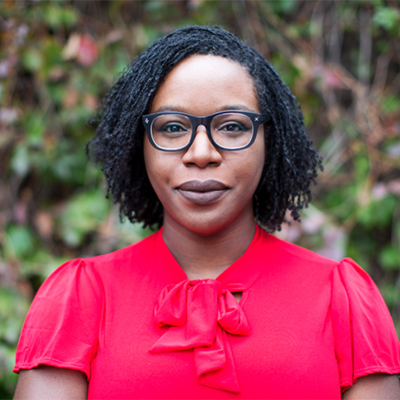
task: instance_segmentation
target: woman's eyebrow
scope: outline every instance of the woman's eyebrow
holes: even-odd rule
[[[155,113],[167,111],[181,112],[185,113],[187,111],[182,108],[178,106],[162,106],[160,107],[153,112]]]
[[[216,109],[216,112],[221,111],[233,110],[237,111],[241,111],[258,112],[244,105],[226,105]],[[153,112],[155,113],[167,111],[180,112],[186,113],[188,111],[183,108],[178,106],[162,106],[157,109]]]
[[[224,106],[219,109],[220,111],[233,110],[237,111],[236,110],[240,111],[240,110],[252,112],[256,112],[255,110],[248,107],[244,105],[226,105],[228,106]]]

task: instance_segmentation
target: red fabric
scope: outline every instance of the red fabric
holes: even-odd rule
[[[157,326],[169,325],[170,327],[149,351],[155,352],[174,351],[194,348],[194,361],[198,382],[207,386],[239,393],[240,389],[237,379],[236,371],[229,343],[226,337],[226,332],[235,335],[248,335],[248,326],[246,318],[241,308],[231,292],[223,290],[220,282],[214,279],[183,281],[175,285],[167,285],[160,295],[155,308],[155,322]]]
[[[55,271],[41,287],[27,316],[17,350],[15,372],[44,364],[83,371],[89,378],[89,399],[182,398],[340,399],[342,390],[353,384],[359,376],[377,372],[395,374],[400,372],[399,343],[388,311],[376,287],[367,274],[350,259],[336,262],[276,238],[257,228],[256,234],[245,254],[214,280],[189,281],[163,241],[162,230],[137,244],[107,255],[68,262]],[[234,298],[231,292],[243,292],[240,304]]]

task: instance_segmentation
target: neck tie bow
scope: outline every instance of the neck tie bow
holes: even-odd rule
[[[249,332],[248,324],[242,309],[230,291],[222,289],[221,282],[213,279],[186,281],[175,284],[166,285],[157,300],[154,312],[155,326],[171,326],[150,349],[151,352],[157,352],[176,351],[190,349],[194,349],[194,361],[197,379],[200,384],[211,387],[236,393],[240,392],[234,361],[227,334],[247,336]]]

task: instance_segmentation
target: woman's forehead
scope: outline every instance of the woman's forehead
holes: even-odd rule
[[[251,80],[251,78],[245,68],[238,62],[222,56],[209,54],[205,55],[201,54],[194,54],[184,59],[177,64],[172,69],[167,75],[168,76],[179,74],[188,74],[193,73],[199,78],[203,78],[210,79],[214,76],[220,76],[242,75]]]
[[[254,90],[254,82],[244,67],[236,62],[220,56],[208,55],[194,55],[181,62],[171,70],[158,89],[152,103],[151,112],[155,112],[162,107],[174,107],[182,111],[182,108],[195,106],[203,110],[203,115],[208,108],[212,114],[217,109],[225,109],[232,105],[241,105],[255,112],[259,112],[258,102]]]

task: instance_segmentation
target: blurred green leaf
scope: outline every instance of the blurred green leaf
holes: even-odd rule
[[[34,111],[30,112],[25,116],[25,120],[23,125],[24,129],[27,134],[27,139],[28,139],[27,143],[34,146],[37,146],[41,144],[45,130],[45,116],[40,112]]]
[[[300,71],[292,62],[287,60],[283,55],[279,54],[274,54],[271,60],[274,66],[279,72],[279,74],[283,81],[291,88],[293,87],[297,78],[300,77]]]
[[[359,153],[355,158],[354,162],[355,170],[360,178],[361,178],[367,175],[369,171],[370,167],[369,160],[366,154]]]
[[[25,176],[29,170],[30,162],[28,149],[25,143],[20,143],[15,147],[13,156],[12,156],[10,165],[12,169],[17,175],[21,176]]]
[[[99,190],[80,194],[77,195],[69,201],[59,220],[59,230],[61,237],[65,243],[72,247],[80,246],[85,238],[85,235],[95,230],[105,218],[110,207],[109,201],[104,198],[104,194]]]
[[[7,257],[5,258],[22,259],[28,255],[35,250],[34,242],[34,237],[30,230],[27,226],[19,225],[15,225],[11,224],[5,229],[6,237],[4,249],[4,253]]]
[[[17,379],[17,375],[12,372],[14,366],[16,346],[23,323],[27,312],[29,308],[29,301],[13,289],[1,287],[0,290],[0,398],[4,399],[9,398],[7,394],[13,392]]]
[[[52,166],[52,170],[59,179],[66,180],[70,180],[75,172],[76,172],[76,168],[82,161],[80,157],[73,154],[68,153],[64,154],[60,154],[59,157]]]
[[[396,286],[392,283],[388,283],[386,282],[380,286],[380,291],[386,303],[390,310],[394,305],[395,305],[398,299],[397,291]]]
[[[376,227],[387,227],[391,224],[394,211],[398,204],[399,200],[394,195],[390,195],[379,201],[373,201],[369,203],[366,207],[359,207],[357,210],[357,214],[359,218],[360,223],[369,228]]]
[[[0,291],[0,341],[5,341],[16,346],[24,319],[29,308],[29,302],[17,292],[11,289],[6,289],[2,288]]]
[[[78,14],[76,10],[69,8],[63,8],[61,17],[62,21],[65,25],[67,28],[71,28],[75,26],[77,24],[78,20]]]
[[[49,27],[54,28],[60,28],[63,24],[68,28],[75,26],[78,20],[78,16],[76,11],[70,8],[63,7],[54,3],[52,4],[48,4],[44,9],[44,15],[45,21]]]
[[[14,368],[16,347],[12,346],[5,345],[0,342],[0,399],[12,399],[12,394],[18,379],[18,375],[12,372],[13,366]]]
[[[22,55],[22,63],[25,69],[26,69],[33,72],[38,71],[43,65],[44,61],[43,57],[41,53],[37,48],[31,47],[30,46]]]
[[[400,12],[397,8],[391,7],[378,7],[377,10],[372,19],[373,23],[379,26],[388,30],[392,30],[395,28],[399,29],[400,17]]]
[[[397,248],[391,245],[387,246],[380,252],[379,257],[379,261],[382,267],[383,268],[387,270],[399,270],[400,268],[400,252],[399,248]]]
[[[62,23],[62,19],[61,14],[62,16],[62,11],[60,7],[55,4],[50,4],[44,8],[44,12],[45,20],[50,27],[55,28],[59,27]]]
[[[274,14],[276,14],[280,16],[291,13],[297,7],[297,3],[296,0],[282,0],[278,1],[270,1],[266,4],[270,7]]]
[[[383,114],[386,115],[391,114],[397,112],[400,108],[400,97],[395,95],[393,95],[383,96],[380,102]]]

